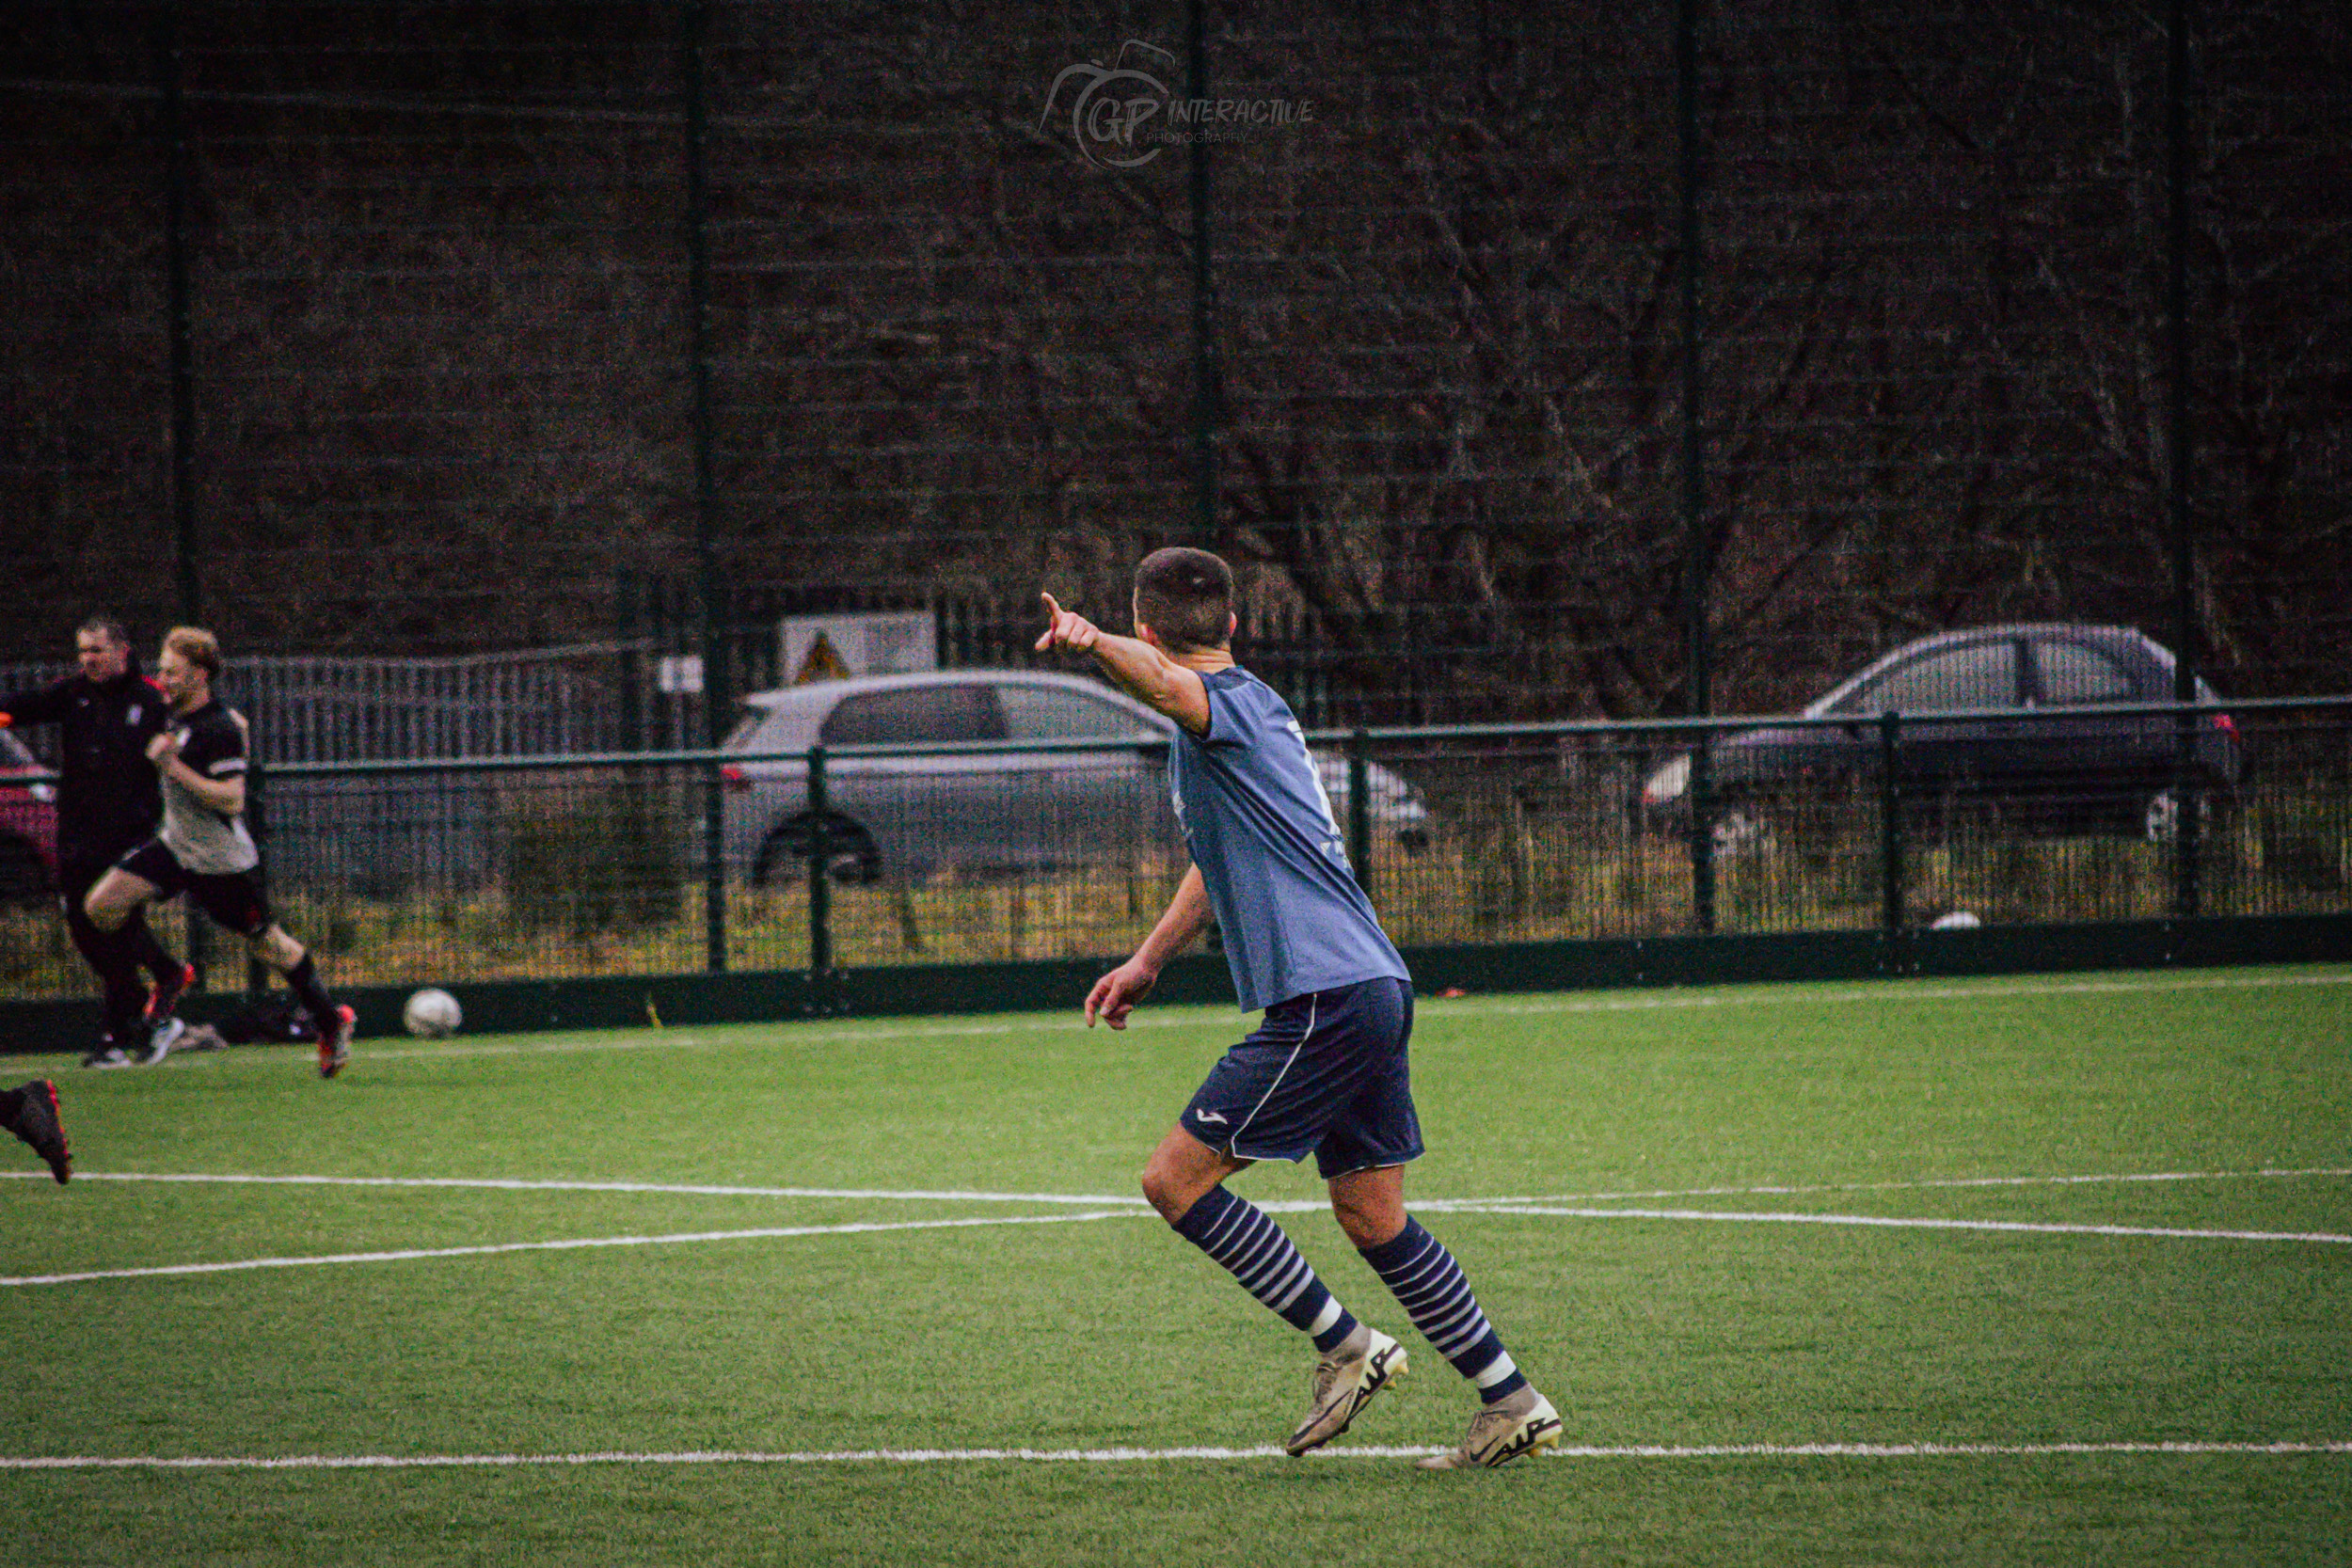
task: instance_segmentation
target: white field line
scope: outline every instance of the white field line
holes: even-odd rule
[[[1889,980],[1865,990],[1816,993],[1787,989],[1745,990],[1725,995],[1678,990],[1660,995],[1518,1002],[1500,997],[1424,998],[1430,1018],[1516,1016],[1869,1003],[1907,1003],[2352,985],[2352,972],[2311,974],[2212,976],[1952,986]],[[1057,1023],[1038,1022],[844,1027],[793,1024],[721,1039],[679,1031],[616,1031],[612,1038],[567,1036],[549,1041],[448,1042],[412,1046],[375,1046],[363,1042],[358,1049],[358,1061],[435,1061],[488,1056],[638,1050],[759,1048],[898,1043],[1084,1029],[1084,1023],[1073,1019]],[[1129,1029],[1186,1028],[1219,1030],[1221,1011],[1206,1005],[1170,1012],[1140,1013],[1130,1019]],[[186,1057],[183,1066],[267,1059],[232,1053]]]
[[[2280,1168],[2265,1167],[2255,1170],[1929,1179],[1865,1183],[1732,1186],[1693,1189],[1600,1192],[1460,1201],[1510,1204],[1581,1203],[1717,1196],[1797,1196],[1822,1194],[2106,1184],[2153,1183],[2352,1177],[2352,1167]],[[1425,1208],[1439,1200],[1416,1200],[1411,1207]],[[25,1173],[37,1179],[41,1172]]]
[[[571,1192],[797,1198],[1046,1204],[1089,1207],[1147,1205],[1142,1196],[950,1190],[896,1190],[558,1180],[376,1177],[237,1174],[95,1172],[76,1170],[74,1180],[136,1183],[313,1186]],[[52,1180],[47,1171],[10,1171],[0,1175]]]
[[[199,1275],[264,1269],[723,1241],[1096,1221],[1145,1216],[1146,1207],[1121,1200],[1120,1207],[1074,1213],[823,1225],[498,1243],[150,1266],[0,1278],[0,1288],[72,1284],[103,1279]],[[1781,1212],[1577,1207],[1516,1199],[1438,1199],[1414,1203],[1417,1212],[1549,1217],[1798,1224],[1869,1227],[2352,1244],[2352,1235],[2197,1228]],[[326,1184],[584,1188],[596,1191],[644,1190],[630,1184],[476,1182],[437,1179],[245,1177],[124,1177],[119,1180]],[[1084,1202],[1065,1196],[964,1193],[858,1193],[816,1189],[755,1190],[807,1195],[1002,1201]],[[1315,1200],[1274,1200],[1258,1205],[1271,1213],[1318,1212],[1325,1205]]]
[[[1213,1447],[1077,1449],[856,1449],[825,1451],[607,1451],[546,1454],[215,1456],[0,1456],[0,1470],[231,1470],[508,1468],[531,1466],[652,1465],[910,1465],[991,1463],[1114,1464],[1282,1459],[1284,1450],[1273,1446],[1239,1448]],[[1866,1458],[1869,1459],[2233,1455],[2279,1456],[2352,1454],[2352,1440],[2256,1442],[2143,1442],[2004,1444],[1999,1443],[1646,1445],[1617,1447],[1558,1447],[1549,1456],[1565,1460],[1651,1460]],[[1318,1463],[1348,1459],[1415,1459],[1449,1451],[1439,1447],[1352,1446],[1320,1450],[1307,1457]]]
[[[1788,990],[1742,990],[1726,996],[1676,991],[1665,995],[1518,1002],[1502,998],[1438,999],[1439,1015],[1509,1016],[1771,1006],[1788,1008],[1810,1004],[1901,1003],[2242,990],[2352,985],[2352,972],[2286,975],[2240,975],[1962,985],[1933,985],[1898,980],[1880,982],[1869,990],[1813,992]]]
[[[676,1244],[729,1241],[1002,1226],[1075,1223],[1137,1217],[1134,1211],[1116,1212],[749,1228],[731,1230],[542,1241],[342,1254],[273,1258],[90,1271],[42,1275],[0,1277],[0,1287],[47,1286],[108,1279],[201,1275],[257,1270],[466,1257],[537,1251],[557,1251]]]
[[[2264,1231],[1854,1215],[1757,1212],[1748,1212],[1699,1210],[1606,1209],[1502,1204],[1454,1204],[1446,1212],[1600,1219],[1638,1219],[1809,1225],[1974,1231],[2352,1244],[2352,1234],[2267,1232]]]
[[[283,1185],[611,1193],[690,1196],[1142,1207],[1141,1196],[962,1190],[834,1188],[540,1179],[388,1177],[76,1171],[76,1180],[151,1183]],[[1434,1212],[1461,1212],[1500,1205],[1540,1205],[1722,1196],[1792,1196],[1841,1193],[2134,1183],[2162,1183],[2352,1177],[2352,1167],[2265,1168],[2255,1170],[1961,1178],[1843,1184],[1761,1185],[1449,1199],[1415,1198],[1410,1208]],[[1257,1205],[1271,1212],[1314,1212],[1326,1207],[1320,1200],[1273,1200]],[[0,1179],[50,1182],[45,1170],[0,1171]]]

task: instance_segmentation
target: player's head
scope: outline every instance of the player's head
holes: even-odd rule
[[[211,683],[220,671],[222,661],[216,638],[206,629],[178,626],[165,635],[155,673],[157,681],[177,706],[190,706],[209,694]]]
[[[120,677],[127,671],[130,649],[128,633],[119,622],[104,615],[92,615],[81,625],[76,633],[77,658],[82,673],[92,681],[103,682]]]
[[[1227,647],[1236,623],[1232,608],[1233,579],[1230,566],[1218,556],[1204,550],[1180,546],[1160,549],[1146,557],[1135,573],[1133,612],[1138,636],[1156,642],[1168,654]]]

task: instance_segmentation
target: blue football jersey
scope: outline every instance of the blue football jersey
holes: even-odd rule
[[[1170,772],[1174,803],[1194,863],[1200,869],[1243,1008],[1257,1010],[1303,994],[1382,976],[1409,981],[1409,974],[1350,870],[1344,841],[1295,718],[1279,694],[1237,666],[1203,675],[1210,714],[1208,734],[1197,737],[1180,727]]]

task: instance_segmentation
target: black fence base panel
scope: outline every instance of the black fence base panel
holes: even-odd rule
[[[2352,961],[2352,913],[1919,930],[1738,935],[1411,948],[1405,952],[1421,996],[1606,989]],[[1076,1010],[1111,958],[839,970],[824,974],[792,971],[452,984],[470,1034],[792,1022],[831,1018]],[[0,1001],[0,1053],[81,1052],[96,1037],[99,1014],[95,1000]],[[1152,999],[1161,1004],[1230,1004],[1233,992],[1223,958],[1200,954],[1169,964]],[[400,1035],[405,988],[360,988],[338,994],[358,1007],[362,1038]],[[244,994],[191,994],[180,1010],[191,1022],[222,1022],[246,1004]]]

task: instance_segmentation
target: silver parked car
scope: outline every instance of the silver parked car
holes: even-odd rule
[[[1168,797],[1168,751],[1176,732],[1172,722],[1103,683],[1078,676],[1021,670],[958,670],[829,681],[754,694],[723,748],[747,759],[725,767],[724,851],[729,871],[758,884],[805,874],[816,819],[808,807],[805,761],[787,753],[826,747],[825,852],[836,879],[871,881],[886,874],[918,879],[945,872],[1034,871],[1183,856],[1183,846]],[[1366,776],[1374,829],[1415,845],[1426,837],[1429,813],[1405,779],[1374,764]],[[1346,759],[1318,754],[1318,771],[1343,829],[1349,809]],[[833,756],[834,749],[886,746],[971,748],[982,749]],[[1113,742],[1101,750],[1069,749],[1061,742]]]

